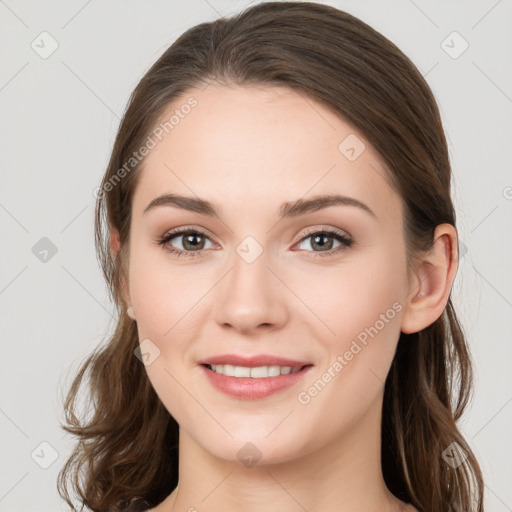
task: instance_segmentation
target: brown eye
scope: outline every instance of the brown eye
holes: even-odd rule
[[[328,256],[339,252],[352,245],[352,240],[346,235],[338,231],[324,230],[318,230],[320,231],[311,232],[301,239],[300,244],[306,244],[306,247],[302,247],[302,249],[306,249],[308,252],[312,252],[316,253],[315,256]],[[308,244],[312,251],[307,250],[307,249]],[[333,245],[338,242],[337,246]]]
[[[205,234],[197,230],[185,229],[177,229],[168,233],[158,240],[158,243],[163,246],[168,252],[176,254],[179,256],[183,255],[190,256],[196,256],[200,254],[200,251],[206,250],[205,243],[211,240]],[[172,242],[176,243],[178,247],[170,243]]]

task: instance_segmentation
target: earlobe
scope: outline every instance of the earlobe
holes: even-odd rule
[[[457,242],[457,233],[454,226],[445,223],[437,226],[434,235],[434,243],[432,249],[424,255],[415,270],[402,320],[401,330],[406,334],[415,333],[427,327],[433,323],[442,315],[448,301],[451,289],[458,265]]]

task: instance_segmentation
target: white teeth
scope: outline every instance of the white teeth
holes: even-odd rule
[[[303,367],[297,367],[293,368],[288,366],[280,367],[282,366],[265,366],[248,368],[250,367],[235,366],[226,364],[227,365],[210,365],[212,371],[228,376],[240,377],[263,378],[285,375],[299,371]]]
[[[236,366],[234,368],[234,377],[250,377],[250,372],[251,372],[250,368],[246,367]]]

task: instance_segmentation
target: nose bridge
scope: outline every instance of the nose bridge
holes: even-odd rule
[[[239,243],[230,259],[230,266],[231,270],[218,288],[216,312],[217,322],[221,324],[229,324],[238,329],[246,331],[263,324],[275,325],[280,324],[284,321],[286,314],[285,300],[276,278],[266,265],[272,266],[267,253],[259,242],[253,236],[248,236]]]

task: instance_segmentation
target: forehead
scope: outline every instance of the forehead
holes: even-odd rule
[[[333,112],[304,94],[284,87],[226,87],[212,83],[204,89],[190,89],[168,106],[156,126],[164,134],[153,138],[156,144],[142,162],[142,174],[134,196],[134,213],[141,212],[154,197],[163,193],[177,192],[189,195],[196,195],[220,204],[228,202],[241,206],[255,202],[268,205],[294,200],[301,197],[335,192],[353,196],[374,204],[374,211],[389,209],[398,199],[386,180],[386,172],[378,155],[361,133]],[[167,123],[167,130],[161,130],[172,117],[173,124]]]

